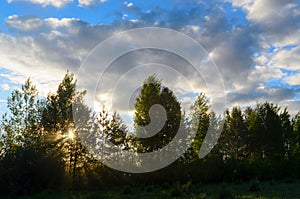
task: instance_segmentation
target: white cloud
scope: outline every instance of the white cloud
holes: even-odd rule
[[[85,57],[97,44],[115,33],[132,28],[159,25],[181,31],[190,36],[204,46],[210,56],[216,63],[224,80],[226,91],[228,95],[228,106],[247,104],[255,104],[257,100],[268,100],[278,103],[290,103],[294,96],[295,91],[284,88],[264,86],[271,80],[284,81],[291,85],[298,85],[298,75],[289,76],[280,69],[299,70],[299,46],[289,50],[283,47],[287,45],[299,45],[299,22],[296,21],[297,17],[296,7],[290,0],[286,2],[276,0],[272,1],[248,0],[233,0],[233,5],[242,8],[246,13],[249,25],[236,26],[225,17],[227,10],[215,6],[210,7],[209,3],[193,4],[192,10],[181,10],[179,5],[173,10],[165,10],[158,7],[146,11],[128,2],[122,5],[129,17],[123,21],[121,19],[124,13],[119,14],[121,22],[110,25],[91,25],[79,19],[69,18],[58,19],[54,18],[40,19],[36,17],[22,17],[14,15],[8,18],[6,23],[12,33],[17,32],[14,37],[0,32],[0,66],[15,73],[7,77],[14,82],[24,83],[25,77],[31,77],[37,83],[43,94],[47,93],[49,89],[55,88],[68,67],[72,72],[76,72],[81,62]],[[157,56],[146,54],[127,55],[115,69],[110,71],[109,77],[115,78],[131,66],[154,61],[175,67],[184,65],[182,73],[188,77],[193,88],[198,92],[208,92],[203,79],[196,81],[192,71],[176,58],[170,59],[171,56]],[[172,87],[175,93],[182,96],[181,100],[183,104],[189,103],[193,100],[184,80],[180,79],[178,75],[158,69],[160,77],[164,78],[166,85]],[[142,81],[137,81],[137,77],[143,73],[136,72],[123,79],[118,88],[119,92],[129,90],[128,85],[141,85]],[[90,6],[96,3],[106,2],[102,0],[79,0],[78,3],[82,6]],[[207,81],[213,84],[217,74],[207,70],[205,72]],[[90,82],[85,87],[90,88],[94,87],[97,79],[86,79]],[[179,42],[174,42],[169,46],[181,48],[185,45]],[[167,39],[171,36],[159,35],[158,43]],[[212,89],[217,93],[221,89],[212,84]],[[276,46],[274,52],[269,51],[269,46]],[[117,43],[114,50],[118,50],[121,45]],[[133,15],[136,20],[134,22],[129,20]],[[134,38],[141,41],[148,37]],[[44,1],[39,1],[42,5],[46,5]],[[109,94],[104,93],[101,99]],[[191,54],[196,53],[190,48]]]
[[[300,46],[296,46],[298,47],[296,47],[292,49],[285,49],[279,50],[273,54],[271,61],[271,63],[279,68],[282,68],[288,70],[295,70],[300,71]],[[300,45],[300,41],[299,44]]]
[[[49,5],[60,8],[74,1],[72,0],[7,0],[9,4],[10,3],[18,1],[25,1],[35,4],[39,4],[43,6],[49,6]]]
[[[293,15],[297,15],[299,6],[296,0],[289,0],[285,1],[277,0],[263,0],[265,1],[257,0],[226,0],[231,2],[234,6],[243,8],[247,13],[247,18],[254,21],[265,24],[272,23],[278,23],[278,20],[282,20],[283,19],[287,16]]]
[[[84,6],[89,6],[93,5],[97,3],[103,3],[107,1],[108,0],[78,0],[79,5]]]
[[[296,74],[289,76],[284,79],[285,82],[292,86],[299,86],[300,84],[300,73],[299,73],[297,74]]]
[[[49,18],[44,20],[40,19],[40,28],[31,29],[27,28],[24,34],[21,32],[16,36],[11,36],[4,33],[0,33],[0,67],[1,67],[13,72],[6,77],[14,83],[23,84],[27,77],[31,77],[34,82],[39,86],[40,93],[45,96],[50,91],[54,91],[67,69],[76,72],[81,62],[93,47],[110,35],[113,29],[105,26],[92,26],[77,19],[69,19],[65,18],[61,19]],[[28,21],[32,21],[31,17],[23,18],[15,15],[8,18],[7,24],[28,24]],[[20,31],[24,31],[24,26],[11,26],[15,30]]]
[[[8,3],[11,3],[19,1],[29,2],[34,4],[38,4],[44,6],[53,6],[59,8],[61,8],[75,1],[73,0],[7,0]],[[79,7],[80,6],[85,6],[87,7],[93,5],[97,3],[103,3],[107,1],[108,0],[78,0]]]
[[[133,3],[131,2],[126,4],[128,8],[129,7],[132,7],[133,5]]]
[[[262,82],[260,83],[267,82],[272,79],[281,79],[284,75],[284,74],[279,68],[275,68],[265,65],[257,65],[251,72],[248,77],[250,81],[257,82]]]
[[[1,87],[4,91],[8,91],[10,88],[10,86],[9,85],[5,83],[6,84],[2,84],[0,85]]]
[[[33,30],[38,28],[41,27],[42,23],[41,19],[36,17],[20,17],[17,15],[11,15],[13,16],[9,16],[6,22],[6,24],[10,27],[20,30],[27,31]]]

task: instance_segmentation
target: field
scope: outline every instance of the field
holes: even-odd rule
[[[133,188],[131,187],[124,187],[116,189],[92,191],[88,192],[81,191],[83,192],[62,193],[47,191],[42,192],[38,194],[27,196],[15,197],[21,199],[27,199],[31,198],[36,199],[42,198],[45,199],[52,198],[63,199],[65,198],[78,199],[115,198],[137,198],[135,199],[144,198],[193,198],[197,199],[206,198],[235,198],[252,199],[257,198],[261,199],[268,198],[300,198],[300,181],[287,180],[283,181],[275,181],[261,182],[254,180],[250,182],[236,183],[232,184],[228,183],[210,184],[200,184],[192,185],[192,183],[168,185],[170,184],[165,184],[158,186],[154,185],[150,186],[142,186]],[[10,197],[2,197],[6,199]]]

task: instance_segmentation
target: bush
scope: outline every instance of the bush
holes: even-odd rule
[[[177,187],[176,187],[172,189],[171,192],[171,196],[173,197],[177,197],[181,196],[181,192],[179,188]]]
[[[179,184],[176,184],[176,186],[175,184],[171,190],[171,196],[173,197],[177,197],[181,196],[182,193],[180,188]]]
[[[152,192],[154,190],[154,186],[152,185],[148,186],[147,186],[145,190],[147,192]]]
[[[201,199],[206,199],[207,197],[206,193],[202,193],[196,198]]]
[[[249,191],[253,192],[257,192],[260,191],[260,185],[258,180],[256,179],[255,179],[250,182]]]
[[[188,193],[186,192],[190,192],[192,187],[192,183],[193,182],[189,181],[187,183],[182,185],[181,188],[182,191]]]
[[[122,193],[125,195],[128,195],[132,193],[132,189],[128,186],[125,186],[123,189]]]
[[[223,199],[230,198],[234,198],[231,188],[227,185],[225,184],[224,183],[221,187],[221,188],[218,193],[218,198]]]
[[[166,182],[161,185],[162,189],[169,189],[170,187],[169,183]]]

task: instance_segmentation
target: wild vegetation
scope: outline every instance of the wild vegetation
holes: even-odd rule
[[[143,185],[152,192],[159,191],[167,190],[166,194],[171,197],[194,197],[193,193],[204,198],[207,193],[198,186],[204,183],[231,183],[251,181],[249,191],[257,192],[261,191],[261,182],[265,181],[274,182],[278,180],[287,180],[294,181],[300,177],[300,112],[293,117],[289,114],[288,110],[270,102],[259,103],[254,107],[248,107],[244,110],[237,106],[225,111],[223,116],[219,117],[210,110],[209,102],[203,93],[199,94],[188,115],[183,111],[178,100],[170,89],[163,86],[161,81],[154,75],[145,80],[139,96],[136,101],[134,121],[135,125],[135,132],[129,132],[126,126],[117,112],[109,113],[104,106],[100,113],[92,112],[85,104],[83,99],[85,91],[76,91],[76,81],[71,73],[67,73],[55,93],[50,93],[46,99],[40,98],[37,90],[29,78],[21,88],[13,91],[7,101],[8,112],[3,115],[1,123],[0,154],[0,194],[10,196],[55,192],[62,193],[61,198],[67,193],[85,190],[90,194],[109,194],[96,191],[121,187],[125,195],[137,191],[133,186]],[[121,149],[140,153],[152,151],[163,147],[173,139],[181,124],[185,133],[195,135],[190,147],[185,154],[169,166],[158,171],[140,174],[126,173],[112,169],[99,162],[86,146],[88,141],[96,149],[103,144],[100,139],[105,137]],[[137,138],[133,135],[140,132],[139,126],[149,124],[150,120],[148,112],[153,104],[159,104],[166,110],[167,120],[161,131],[151,138]],[[198,154],[210,125],[219,126],[221,119],[225,119],[221,135],[217,144],[205,158],[200,159]],[[80,121],[74,122],[73,111],[79,111],[83,113]],[[232,194],[231,188],[224,187],[224,195],[220,198],[231,197],[225,194]],[[100,147],[98,152],[104,157],[111,155]],[[87,130],[83,137],[77,134],[85,129],[93,129]]]

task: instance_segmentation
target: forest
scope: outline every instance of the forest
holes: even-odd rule
[[[66,192],[81,190],[88,191],[112,189],[118,187],[132,187],[140,185],[159,186],[173,185],[177,183],[189,185],[190,184],[233,182],[244,182],[252,180],[266,181],[290,179],[298,179],[300,175],[300,112],[292,117],[287,109],[271,102],[257,102],[256,106],[249,106],[245,108],[235,107],[227,109],[220,117],[210,110],[209,100],[204,93],[200,93],[189,111],[183,111],[180,102],[169,88],[163,86],[163,80],[159,80],[155,75],[149,76],[144,82],[135,104],[134,125],[134,132],[130,132],[118,112],[109,112],[104,105],[101,112],[95,114],[84,102],[85,91],[78,91],[76,87],[76,80],[73,74],[67,72],[59,85],[55,93],[49,93],[47,98],[40,97],[34,83],[28,78],[20,89],[15,89],[7,99],[7,112],[2,116],[0,136],[0,195],[13,196],[37,193],[46,190],[52,190]],[[195,136],[186,152],[170,165],[160,170],[143,173],[129,173],[112,169],[101,162],[94,154],[100,154],[104,159],[112,154],[107,151],[101,149],[101,138],[110,140],[118,149],[131,151],[135,153],[144,153],[160,149],[168,144],[177,133],[180,125],[185,134]],[[150,123],[149,110],[153,104],[160,104],[166,111],[167,119],[162,129],[154,136],[147,138],[139,138],[134,135],[139,133],[139,127]],[[210,124],[218,128],[222,128],[221,134],[216,144],[207,156],[199,159],[199,152],[204,140]],[[73,112],[79,110],[84,113],[80,121],[75,123]],[[93,154],[87,145],[94,146]],[[136,164],[138,168],[139,159],[132,159]],[[78,135],[79,130],[85,132],[83,136]],[[177,150],[176,147],[169,150]]]

